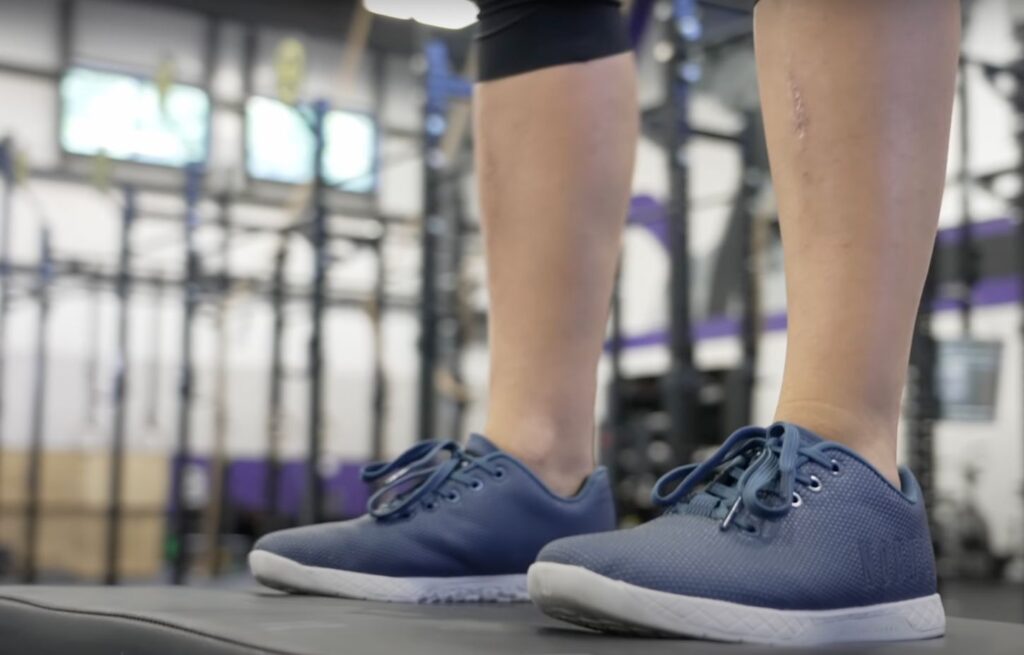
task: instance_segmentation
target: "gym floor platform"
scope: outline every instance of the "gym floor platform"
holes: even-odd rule
[[[677,640],[638,639],[603,636],[549,620],[530,605],[397,605],[287,595],[261,590],[224,591],[181,587],[11,587],[0,588],[0,653],[42,655],[74,653],[78,655],[378,655],[473,655],[481,653],[527,655],[598,655],[631,652],[655,655],[684,653],[688,655],[778,653],[791,649]],[[805,652],[894,654],[913,653],[976,655],[1011,653],[1019,655],[1024,647],[1024,625],[950,617],[946,638],[912,643],[809,649]]]

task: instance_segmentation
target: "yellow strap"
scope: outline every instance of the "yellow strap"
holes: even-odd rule
[[[93,187],[104,194],[110,190],[114,169],[114,162],[108,155],[106,151],[101,149],[92,159],[90,171],[90,181]]]
[[[22,184],[28,180],[31,170],[30,160],[27,153],[23,150],[19,149],[15,149],[12,155],[11,163],[14,183],[18,185]]]
[[[299,101],[306,74],[306,49],[302,42],[295,38],[289,37],[284,39],[278,44],[275,54],[274,63],[277,85],[277,94],[279,99],[287,104],[294,105]]]
[[[162,113],[167,113],[167,102],[176,77],[176,67],[173,59],[167,58],[162,61],[158,67],[153,79],[157,89],[160,109]]]

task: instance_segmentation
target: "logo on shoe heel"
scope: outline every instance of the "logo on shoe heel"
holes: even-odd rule
[[[932,565],[931,544],[928,539],[910,539],[908,540],[859,540],[858,546],[866,587],[873,589],[886,589],[919,583],[923,583],[934,580],[934,571]]]

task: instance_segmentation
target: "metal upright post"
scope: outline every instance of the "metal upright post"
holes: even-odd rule
[[[314,251],[313,293],[311,305],[311,336],[309,346],[309,426],[306,471],[306,488],[302,517],[304,524],[316,523],[323,520],[323,487],[319,470],[322,456],[323,410],[323,330],[327,275],[329,264],[326,197],[327,185],[324,179],[325,121],[329,108],[327,101],[317,101],[313,107],[314,111],[312,127],[315,139],[313,174],[313,209],[311,238]]]
[[[288,247],[288,234],[283,234],[275,257],[272,290],[273,323],[268,411],[268,441],[265,494],[265,503],[272,528],[277,526],[280,510],[279,501],[281,458],[281,444],[283,424],[282,414],[283,394],[283,337],[285,329],[285,283],[284,278]]]
[[[426,89],[423,116],[423,142],[424,164],[423,197],[423,220],[421,243],[420,358],[420,368],[418,398],[418,435],[421,440],[435,439],[438,428],[435,377],[440,362],[439,325],[442,315],[441,301],[438,287],[442,261],[439,251],[451,221],[445,219],[445,201],[443,186],[447,181],[448,164],[443,146],[447,128],[448,107],[452,98],[471,98],[472,86],[451,70],[448,48],[443,41],[432,39],[426,42],[424,48],[425,61],[424,84]]]
[[[656,0],[633,0],[629,10],[628,22],[631,41],[634,50],[638,50],[641,44],[651,22],[651,16],[654,12],[656,4]]]
[[[35,354],[35,372],[31,416],[30,444],[27,475],[25,517],[24,522],[25,537],[24,541],[25,553],[24,581],[31,584],[37,580],[38,574],[36,558],[42,477],[42,454],[45,426],[48,355],[48,332],[50,313],[49,287],[53,278],[53,270],[49,231],[45,227],[41,234],[41,249],[36,284],[37,299],[39,304]]]
[[[118,301],[117,336],[114,373],[113,398],[114,408],[109,460],[110,470],[108,497],[105,564],[104,582],[109,585],[117,584],[119,580],[118,562],[120,550],[120,535],[122,512],[122,494],[127,404],[127,390],[129,371],[128,350],[130,322],[130,286],[131,236],[136,211],[135,192],[131,185],[124,188],[119,270],[117,278],[116,294]]]
[[[419,342],[420,362],[418,397],[418,436],[421,441],[436,438],[437,422],[437,395],[435,387],[435,377],[438,364],[438,297],[437,280],[439,264],[438,253],[441,232],[444,228],[444,220],[441,214],[441,186],[443,178],[444,159],[441,147],[446,129],[447,98],[438,68],[446,65],[448,51],[442,42],[434,40],[426,44],[426,58],[423,148],[424,156],[423,200],[423,218],[421,244],[420,338]]]
[[[101,284],[98,279],[90,279],[88,307],[88,342],[89,354],[86,362],[84,380],[87,391],[86,423],[90,428],[94,428],[98,425],[99,419],[98,415],[102,396],[99,383],[100,369],[100,361],[102,346],[102,320],[103,298]]]
[[[463,423],[468,399],[464,391],[462,357],[465,339],[465,318],[463,298],[464,287],[463,272],[465,218],[459,166],[451,166],[444,179],[446,224],[444,234],[446,238],[440,246],[443,254],[442,269],[438,277],[441,304],[439,344],[439,350],[448,383],[451,387],[445,414],[447,420],[442,423],[442,435],[462,435],[464,427]]]
[[[198,302],[200,262],[195,239],[195,233],[199,223],[198,207],[203,176],[203,167],[197,163],[187,166],[185,191],[186,211],[184,225],[185,261],[184,299],[182,316],[181,353],[177,437],[176,450],[173,461],[171,538],[172,582],[176,585],[186,581],[189,564],[189,555],[187,551],[188,519],[184,489],[184,473],[191,460],[192,434],[193,366],[193,325]]]
[[[221,535],[227,503],[226,492],[229,487],[229,469],[226,450],[228,423],[228,360],[229,342],[227,336],[227,326],[228,295],[230,291],[230,275],[231,225],[228,196],[222,193],[218,201],[221,233],[220,252],[221,267],[219,279],[219,297],[216,311],[217,351],[215,367],[215,387],[213,439],[213,450],[210,462],[210,492],[205,514],[206,553],[208,574],[212,577],[219,575],[221,564]]]
[[[387,307],[387,252],[388,222],[383,220],[379,222],[381,231],[377,239],[373,241],[373,251],[376,266],[372,310],[370,316],[374,342],[373,349],[370,440],[372,461],[381,461],[386,457],[387,381],[384,352],[384,318]],[[387,66],[383,57],[375,57],[373,63],[373,114],[380,117],[385,109],[387,82]],[[380,185],[375,183],[373,193],[373,206],[376,213],[380,213]],[[374,153],[374,164],[375,180],[379,177],[381,166],[380,152],[378,148]]]
[[[908,463],[916,475],[934,535],[936,491],[935,486],[935,422],[940,419],[942,410],[936,375],[938,350],[932,327],[933,305],[937,295],[938,278],[936,250],[934,244],[915,323],[912,339],[907,389],[907,419]],[[962,285],[960,292],[961,316],[964,336],[968,336],[971,324],[970,298],[974,280],[974,250],[971,232],[969,195],[972,182],[969,169],[968,130],[968,111],[966,97],[966,69],[961,58],[959,71],[960,119],[960,177],[962,197],[962,208],[960,258]]]
[[[1013,95],[1011,99],[1013,109],[1016,115],[1016,142],[1018,154],[1018,178],[1024,181],[1024,51],[1019,56],[1014,68],[1016,75],[1016,82]],[[1024,292],[1024,188],[1020,188],[1016,200],[1018,219],[1017,233],[1018,243],[1019,288]],[[1015,20],[1014,31],[1018,44],[1024,49],[1024,9],[1019,4],[1015,4]],[[1021,316],[1020,331],[1021,340],[1024,341],[1024,293],[1020,293]],[[1022,501],[1024,501],[1024,475],[1022,475],[1020,488]],[[1022,375],[1024,375],[1024,368],[1020,368]]]
[[[385,255],[386,230],[374,243],[374,252],[376,259],[376,274],[373,305],[371,318],[374,337],[373,364],[371,438],[371,456],[374,461],[383,460],[386,455],[385,438],[385,426],[387,402],[387,381],[384,360],[383,322],[386,303],[387,270]],[[384,231],[387,227],[382,224]]]
[[[690,210],[689,189],[690,179],[688,146],[691,128],[689,122],[690,87],[700,74],[698,66],[691,56],[691,49],[702,33],[696,0],[674,0],[670,26],[667,30],[673,53],[666,70],[667,99],[665,105],[667,132],[665,142],[669,156],[671,190],[668,205],[669,244],[671,257],[670,270],[670,365],[666,386],[666,402],[670,417],[669,440],[678,461],[689,462],[695,449],[696,413],[700,383],[699,374],[694,365],[693,354],[690,284],[689,231]]]
[[[608,388],[607,407],[606,413],[608,417],[607,424],[613,440],[619,440],[622,431],[624,416],[624,377],[622,368],[623,336],[623,304],[622,283],[624,258],[620,252],[618,264],[613,285],[613,290],[611,302],[609,346],[610,374],[610,383]],[[613,451],[615,446],[608,444]]]
[[[743,165],[741,184],[735,211],[739,213],[739,225],[741,229],[742,271],[739,279],[740,295],[742,299],[743,312],[741,318],[741,338],[743,357],[740,366],[741,385],[743,394],[738,425],[727,427],[733,429],[752,423],[761,330],[761,310],[758,262],[760,245],[755,228],[754,217],[751,206],[761,185],[763,172],[754,166],[755,155],[762,132],[759,117],[752,114],[747,116],[746,124],[741,134],[739,143]]]
[[[932,333],[931,317],[936,288],[936,273],[935,258],[933,254],[924,286],[912,340],[907,397],[908,418],[907,423],[908,451],[908,462],[916,475],[930,519],[934,524],[935,480],[934,424],[940,415],[941,408],[936,386],[936,362],[937,352],[936,341]]]
[[[159,425],[162,357],[164,306],[164,296],[165,282],[161,278],[155,282],[152,294],[153,302],[151,323],[149,331],[151,346],[151,358],[149,363],[146,408],[146,424],[148,428],[155,430]]]
[[[4,432],[6,383],[6,340],[10,290],[10,251],[12,212],[14,189],[13,145],[10,137],[5,137],[0,143],[0,179],[3,185],[0,197],[0,513],[2,509]]]
[[[972,316],[972,292],[977,280],[977,254],[972,231],[972,213],[971,193],[973,182],[970,166],[970,107],[968,77],[969,68],[965,59],[960,57],[958,90],[959,110],[959,131],[958,148],[960,161],[958,179],[961,189],[961,232],[958,252],[959,260],[960,285],[958,290],[963,338],[968,338],[971,332]]]

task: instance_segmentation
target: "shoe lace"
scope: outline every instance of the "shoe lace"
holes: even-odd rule
[[[756,528],[740,519],[739,511],[741,507],[755,517],[766,520],[775,520],[783,517],[802,501],[794,488],[799,484],[816,491],[821,489],[820,479],[803,471],[804,464],[812,461],[835,470],[835,463],[822,449],[824,442],[810,444],[804,443],[798,428],[789,424],[780,423],[767,428],[749,427],[738,430],[706,461],[677,468],[659,478],[652,491],[652,500],[657,505],[669,508],[667,513],[686,513],[722,519],[721,528],[725,531],[733,522],[749,532]]]
[[[455,441],[429,441],[415,445],[393,460],[368,464],[361,469],[361,477],[365,482],[386,481],[369,499],[367,505],[368,513],[378,519],[408,515],[415,504],[420,502],[429,507],[435,503],[434,498],[441,496],[451,501],[458,500],[458,493],[449,489],[452,482],[474,489],[479,488],[483,483],[473,472],[478,469],[493,477],[501,476],[501,467],[495,463],[466,452]]]

